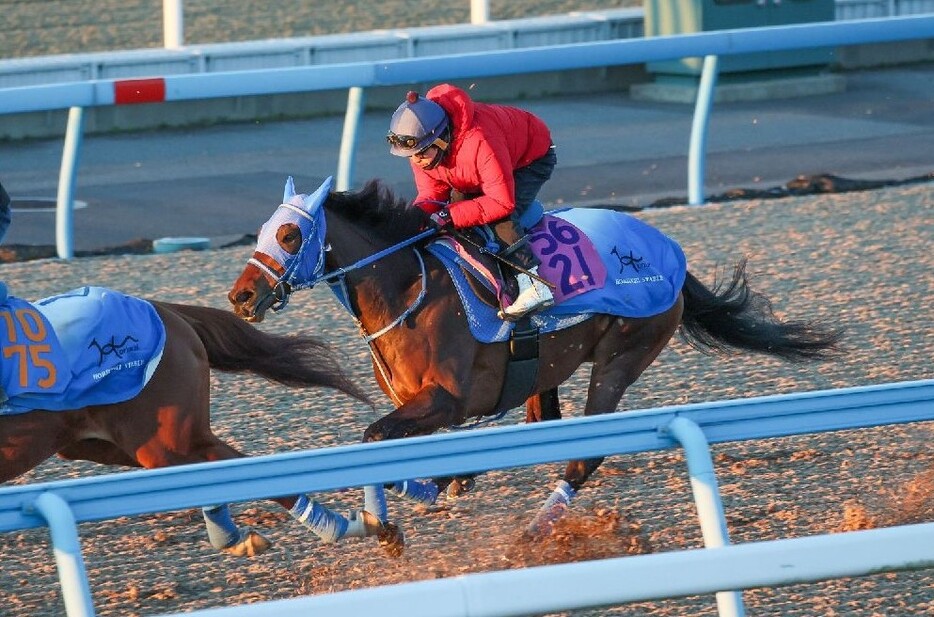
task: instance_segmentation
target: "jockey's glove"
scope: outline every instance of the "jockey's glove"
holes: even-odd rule
[[[435,213],[430,216],[430,223],[440,232],[452,230],[455,228],[449,212],[446,208],[444,208]]]

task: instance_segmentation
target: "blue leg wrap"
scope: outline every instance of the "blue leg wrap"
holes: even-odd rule
[[[365,498],[364,510],[375,516],[380,522],[385,523],[388,519],[388,513],[386,500],[384,490],[382,486],[371,485],[364,487],[364,500]]]
[[[396,482],[389,487],[390,491],[399,496],[427,505],[431,505],[435,503],[439,494],[438,486],[432,481],[405,480]]]
[[[238,528],[231,517],[228,505],[222,504],[223,505],[209,506],[202,508],[203,515],[205,520],[208,538],[211,545],[218,550],[233,546],[240,541],[240,533]]]
[[[348,520],[343,516],[333,512],[312,499],[305,495],[300,495],[289,512],[296,519],[318,536],[323,542],[328,543],[334,542],[344,536],[348,527]]]

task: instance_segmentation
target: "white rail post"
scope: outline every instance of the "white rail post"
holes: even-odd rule
[[[702,72],[698,88],[689,147],[689,166],[688,181],[689,205],[701,205],[705,202],[704,191],[705,169],[705,156],[709,119],[713,96],[715,91],[718,67],[718,57],[714,55],[704,56]]]
[[[471,0],[471,24],[486,24],[489,20],[489,4],[488,0]]]
[[[365,105],[365,93],[362,87],[351,87],[348,93],[348,98],[339,156],[335,187],[337,191],[346,191],[351,188],[354,172],[354,163],[357,139]]]
[[[184,30],[183,7],[183,0],[163,0],[163,19],[164,47],[167,49],[177,49],[184,46]]]
[[[44,492],[35,501],[33,505],[35,509],[48,523],[67,617],[94,617],[95,613],[78,537],[75,518],[67,502],[53,492]]]
[[[56,216],[56,236],[57,254],[62,259],[70,259],[74,257],[73,240],[73,225],[74,193],[83,135],[84,111],[83,107],[70,107],[69,112],[57,193]]]
[[[701,428],[692,420],[679,416],[670,422],[664,429],[677,439],[684,449],[694,498],[700,522],[705,548],[721,548],[730,545],[727,526],[708,442]],[[745,617],[745,612],[741,591],[720,591],[715,594],[720,617]]]

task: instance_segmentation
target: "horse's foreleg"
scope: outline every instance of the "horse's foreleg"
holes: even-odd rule
[[[56,453],[69,439],[68,432],[63,418],[64,414],[59,412],[34,411],[27,413],[3,416],[0,426],[0,483],[11,480],[31,470]]]
[[[433,504],[434,497],[430,503],[421,496],[429,494],[432,488],[436,489],[436,493],[444,493],[449,497],[459,497],[471,491],[475,486],[475,479],[479,474],[461,475],[463,476],[434,478],[428,483],[422,483],[425,488],[415,489],[414,500]],[[529,397],[526,402],[526,422],[530,423],[557,419],[561,419],[560,405],[557,388],[553,388]],[[395,487],[396,491],[403,490],[407,498],[414,488],[410,486],[403,487]]]
[[[405,403],[369,426],[364,433],[364,442],[396,439],[419,435],[429,435],[442,428],[461,424],[466,420],[464,407],[459,401],[442,387],[434,385],[422,389]]]
[[[365,433],[365,441],[370,441],[433,433],[440,428],[461,423],[463,419],[463,409],[456,399],[445,390],[437,386],[433,386],[424,389],[402,406],[370,426]],[[435,478],[430,480],[421,480],[409,479],[385,485],[385,489],[401,497],[426,506],[433,505],[441,493],[447,489],[449,496],[457,496],[470,490],[473,486],[473,476],[467,476]]]
[[[472,490],[475,485],[475,479],[478,474],[450,477],[440,477],[429,480],[407,480],[385,485],[386,489],[395,494],[406,499],[428,506],[433,505],[440,494],[444,493],[449,497],[458,497]],[[559,397],[557,388],[553,388],[530,397],[526,403],[526,423],[557,419],[561,417]]]
[[[364,435],[364,441],[375,441],[431,434],[443,427],[462,423],[464,412],[459,402],[445,390],[438,386],[431,386],[423,389],[406,403],[368,427]],[[439,478],[432,480],[418,480],[410,479],[384,485],[384,488],[401,497],[426,505],[434,504],[440,492],[454,481],[454,478]]]
[[[543,421],[561,419],[560,403],[557,388],[552,388],[532,396],[526,401],[526,423],[531,423]]]
[[[456,398],[438,385],[424,388],[397,409],[370,425],[364,433],[364,442],[403,438],[410,436],[431,434],[443,427],[460,424],[465,420],[463,407]],[[434,504],[440,491],[439,486],[434,481],[406,480],[381,486],[367,487],[365,511],[383,518],[383,525],[389,531],[380,537],[380,544],[392,555],[401,554],[404,539],[401,532],[397,527],[386,522],[384,489],[388,489],[396,494],[426,505]]]

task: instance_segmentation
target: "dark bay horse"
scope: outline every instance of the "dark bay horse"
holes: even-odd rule
[[[237,316],[260,323],[269,309],[281,310],[292,292],[325,281],[356,320],[371,350],[376,380],[397,408],[370,425],[363,434],[366,441],[421,435],[501,412],[527,401],[527,420],[560,418],[557,388],[584,362],[593,365],[584,415],[614,412],[626,390],[656,358],[678,329],[693,347],[708,353],[726,353],[736,350],[765,354],[794,362],[827,359],[835,354],[843,333],[812,321],[784,321],[774,316],[769,300],[748,288],[744,260],[736,266],[729,282],[708,288],[684,268],[673,284],[667,304],[653,313],[628,317],[594,310],[537,339],[539,364],[528,389],[507,383],[510,342],[481,342],[471,329],[475,309],[467,310],[455,285],[454,274],[423,244],[432,234],[420,209],[408,206],[375,180],[358,192],[331,192],[330,178],[312,195],[297,195],[289,177],[282,204],[260,231],[255,252],[227,295]],[[545,533],[603,459],[569,461],[562,481],[529,526],[530,534]],[[621,272],[628,265],[641,276],[618,275],[613,281],[617,286],[664,279],[663,275],[643,276],[644,259],[622,238],[603,256]],[[450,478],[386,485],[404,496],[431,503]],[[642,235],[662,235],[658,231],[640,222]],[[684,255],[669,239],[670,252]],[[607,212],[612,220],[629,215]],[[559,310],[560,303],[544,312]]]
[[[245,455],[215,436],[210,421],[210,370],[248,372],[293,388],[328,387],[369,403],[367,396],[341,373],[331,348],[314,337],[265,333],[226,311],[207,307],[145,301],[102,288],[87,287],[34,304],[8,296],[0,282],[0,340],[3,344],[4,379],[0,395],[0,483],[16,478],[55,454],[65,459],[134,467],[151,468],[236,458]],[[332,539],[346,535],[378,535],[384,531],[375,521],[353,516],[348,519],[333,513],[306,495],[273,499],[321,537]],[[209,540],[214,547],[236,555],[255,555],[269,547],[269,541],[255,531],[238,529],[225,504],[204,507]],[[65,321],[61,328],[47,318],[57,306]],[[75,312],[87,310],[92,325],[84,330]],[[67,359],[57,362],[52,348],[59,346]]]

